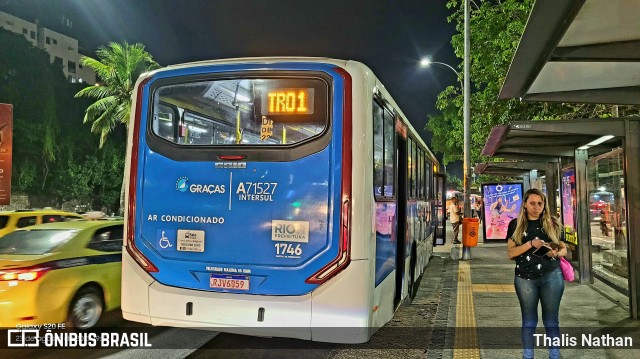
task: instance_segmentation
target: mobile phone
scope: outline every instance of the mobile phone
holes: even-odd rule
[[[545,245],[543,245],[534,251],[533,254],[537,256],[542,257],[548,252],[552,249],[551,248]]]

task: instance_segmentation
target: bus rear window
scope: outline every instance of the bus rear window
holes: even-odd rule
[[[154,90],[152,128],[153,134],[175,144],[193,146],[288,145],[301,143],[320,135],[328,126],[328,85],[324,80],[317,78],[262,78],[240,79],[234,78],[161,85]]]

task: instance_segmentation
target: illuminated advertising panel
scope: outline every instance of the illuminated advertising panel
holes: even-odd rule
[[[517,217],[522,204],[523,188],[521,183],[500,183],[496,184],[483,184],[484,212],[484,219],[483,226],[485,239],[505,239],[507,232],[509,222],[513,219]]]
[[[6,104],[0,104],[0,205],[9,205],[10,203],[11,190],[12,158],[12,105]]]
[[[576,192],[575,169],[571,168],[562,171],[561,193],[562,199],[562,215],[565,234],[565,240],[576,245],[578,241],[576,229],[577,225],[576,216]]]

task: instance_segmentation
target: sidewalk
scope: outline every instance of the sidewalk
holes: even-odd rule
[[[427,358],[521,358],[520,339],[521,317],[519,304],[513,285],[515,264],[507,257],[507,245],[505,241],[483,241],[481,224],[478,246],[471,248],[471,260],[461,260],[461,245],[452,245],[452,230],[449,223],[445,245],[436,247],[432,258],[423,277],[418,294],[411,306],[438,303],[434,323],[435,328],[447,327],[456,329],[443,331],[444,335],[439,338],[433,338],[425,353]],[[560,325],[564,341],[561,345],[562,358],[640,358],[640,321],[629,320],[628,298],[601,284],[591,285],[565,282],[565,290],[560,309]],[[603,334],[615,338],[632,337],[633,349],[614,347],[596,347],[593,341],[588,345],[583,344],[582,335],[601,338]],[[535,354],[538,359],[548,357],[547,348],[542,344]],[[538,333],[544,333],[541,314],[539,314]]]

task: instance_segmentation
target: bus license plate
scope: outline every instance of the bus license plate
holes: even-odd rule
[[[249,290],[249,280],[248,276],[238,275],[210,274],[210,287],[213,288],[231,289],[240,290]]]

